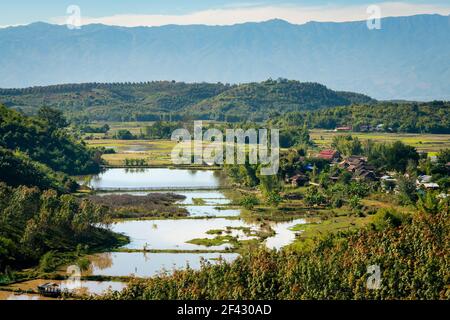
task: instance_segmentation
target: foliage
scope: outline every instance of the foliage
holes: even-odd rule
[[[256,206],[260,204],[260,202],[258,198],[254,195],[252,194],[244,196],[241,200],[240,198],[239,204],[245,208],[248,209],[252,209]]]
[[[58,195],[54,190],[41,191],[36,187],[31,188],[23,186],[12,188],[0,182],[0,271],[4,270],[8,265],[15,267],[25,266],[40,261],[40,268],[45,271],[52,267],[55,263],[54,252],[73,250],[81,243],[96,246],[116,242],[115,238],[111,232],[100,228],[109,224],[110,217],[105,207],[96,205],[87,200],[80,200],[70,195]]]
[[[16,106],[27,112],[36,113],[36,108],[45,105],[64,112],[71,119],[79,122],[106,121],[178,121],[184,119],[199,119],[222,120],[234,122],[246,119],[259,121],[270,118],[280,110],[284,112],[290,111],[311,110],[318,108],[348,105],[355,103],[370,103],[375,101],[370,98],[360,94],[334,91],[316,83],[305,83],[280,79],[279,81],[269,80],[258,83],[251,83],[235,85],[204,83],[189,83],[165,81],[159,81],[136,83],[114,83],[104,84],[98,83],[72,84],[22,89],[6,89],[0,90],[1,101],[10,106]]]
[[[232,263],[222,262],[215,266],[204,261],[201,271],[196,271],[191,269],[176,271],[172,274],[164,274],[148,279],[135,279],[121,292],[110,293],[102,298],[139,300],[164,299],[279,299],[449,299],[448,280],[450,275],[448,267],[449,255],[448,245],[450,230],[450,222],[447,211],[434,215],[415,215],[412,220],[396,226],[388,226],[380,230],[365,229],[345,234],[334,234],[315,241],[308,250],[297,251],[287,250],[278,251],[252,250],[244,253]],[[369,275],[366,268],[371,265],[379,265],[381,269],[381,285],[379,290],[369,290],[366,285]]]
[[[124,129],[120,129],[115,133],[114,138],[121,140],[130,140],[138,138],[132,134],[129,130]]]
[[[301,122],[305,121],[309,124],[311,128],[334,129],[340,126],[352,126],[353,131],[368,131],[367,126],[371,127],[373,131],[378,130],[390,132],[421,133],[450,133],[450,102],[434,101],[425,103],[407,102],[381,102],[369,104],[358,104],[347,106],[324,109],[316,111],[304,113]],[[291,117],[287,113],[284,117]]]
[[[18,186],[22,185],[29,186],[36,186],[42,189],[48,189],[52,188],[64,192],[72,192],[76,190],[78,186],[78,184],[67,176],[63,174],[55,172],[43,164],[32,160],[25,154],[19,151],[14,152],[0,147],[0,170],[1,174],[0,179],[4,182],[11,186]]]
[[[96,173],[99,171],[100,158],[100,154],[93,150],[88,150],[85,145],[76,141],[71,137],[60,127],[64,124],[64,120],[59,112],[45,108],[45,114],[40,114],[46,119],[40,118],[26,117],[13,110],[8,109],[4,106],[0,105],[0,147],[11,150],[17,150],[27,155],[30,159],[44,164],[53,170],[63,172],[70,175]]]
[[[408,222],[410,217],[404,214],[393,209],[381,208],[377,212],[373,218],[372,223],[373,228],[379,231],[392,227],[398,227],[404,223]]]

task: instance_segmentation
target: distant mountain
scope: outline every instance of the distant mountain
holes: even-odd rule
[[[65,83],[170,80],[190,82],[216,82],[233,83],[256,82],[279,77],[321,83],[335,90],[361,92],[378,99],[395,99],[418,100],[450,99],[450,17],[437,15],[418,15],[406,17],[382,18],[381,30],[368,30],[366,22],[328,23],[311,22],[303,25],[295,25],[279,20],[257,23],[248,23],[229,26],[206,26],[202,25],[125,28],[101,25],[89,25],[77,30],[70,30],[64,26],[36,23],[26,26],[0,29],[0,87],[10,88]]]
[[[0,89],[0,102],[11,108],[18,109],[29,114],[33,114],[42,106],[49,106],[64,111],[66,115],[72,118],[83,119],[90,121],[97,120],[123,121],[134,120],[158,120],[162,118],[176,120],[186,118],[237,121],[248,119],[253,120],[264,120],[272,115],[283,114],[290,111],[301,111],[363,103],[368,104],[377,102],[370,97],[357,93],[333,91],[322,85],[315,83],[305,83],[280,79],[278,80],[267,80],[263,82],[234,85],[199,83],[190,84],[186,83],[165,81],[138,83],[115,83],[105,84],[93,83],[60,85],[19,89]]]

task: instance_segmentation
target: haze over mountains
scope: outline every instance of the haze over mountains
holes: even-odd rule
[[[206,26],[200,25],[127,28],[101,25],[87,25],[78,30],[70,30],[65,26],[36,23],[26,26],[0,29],[0,87],[8,88],[67,83],[96,82],[133,82],[157,80],[171,80],[191,82],[213,82],[236,83],[256,81],[279,77],[321,83],[332,89],[363,93],[377,99],[396,99],[419,100],[450,99],[450,16],[430,15],[418,15],[408,17],[386,18],[381,21],[381,30],[368,30],[365,21],[342,23],[323,23],[313,22],[302,25],[295,25],[279,20],[257,23],[248,23],[230,26]]]

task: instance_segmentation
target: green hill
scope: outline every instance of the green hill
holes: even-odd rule
[[[101,84],[97,83],[79,84],[72,84],[21,89],[0,89],[0,101],[9,107],[20,110],[28,114],[34,114],[40,106],[48,106],[63,111],[69,118],[87,121],[103,120],[112,121],[147,121],[158,120],[162,118],[176,120],[187,118],[237,121],[244,120],[264,120],[273,114],[289,112],[350,105],[354,103],[371,103],[375,101],[369,97],[360,94],[334,91],[316,83],[302,83],[297,81],[279,80],[268,80],[263,82],[234,85],[202,83],[189,83],[163,81],[139,83],[121,83]]]
[[[47,173],[52,170],[71,175],[95,173],[99,172],[99,157],[94,150],[87,149],[83,144],[78,142],[65,131],[65,129],[55,126],[57,122],[55,115],[53,119],[47,120],[42,117],[27,117],[15,111],[0,105],[0,147],[2,151],[0,154],[0,158],[2,173],[0,180],[5,177],[8,169],[15,166],[28,167],[33,174],[30,173],[30,181],[39,180],[41,176],[46,175],[51,176]],[[43,183],[42,187],[50,187],[50,185]],[[14,174],[10,181],[14,180]],[[37,185],[34,183],[29,183],[32,185]]]

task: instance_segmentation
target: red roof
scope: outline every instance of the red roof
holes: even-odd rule
[[[324,159],[331,160],[335,158],[337,156],[338,152],[334,150],[327,149],[319,152],[318,157]]]

